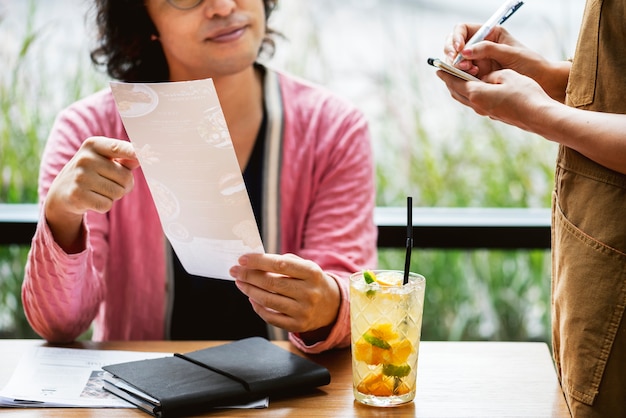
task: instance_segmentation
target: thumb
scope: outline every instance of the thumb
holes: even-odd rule
[[[139,161],[136,159],[128,159],[116,158],[115,161],[130,170],[133,170],[139,167],[140,165]]]
[[[94,148],[97,153],[119,163],[128,169],[132,170],[138,167],[139,163],[134,147],[130,142],[113,138],[100,137],[96,138]]]
[[[467,60],[473,61],[488,60],[494,61],[499,64],[502,68],[510,68],[512,63],[516,61],[519,53],[516,49],[508,45],[500,44],[489,41],[482,41],[463,49],[461,52],[462,56]]]

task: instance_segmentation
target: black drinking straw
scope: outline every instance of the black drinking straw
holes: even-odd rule
[[[412,197],[408,196],[407,199],[407,227],[406,250],[405,262],[404,273],[403,284],[407,285],[409,278],[409,273],[411,256],[411,252],[413,245],[413,238],[412,215]]]

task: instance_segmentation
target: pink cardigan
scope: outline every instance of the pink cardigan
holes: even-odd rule
[[[268,112],[268,135],[274,151],[267,151],[266,165],[272,167],[264,185],[264,244],[268,252],[293,253],[316,262],[337,281],[341,290],[342,301],[337,319],[327,339],[308,346],[294,333],[288,338],[303,351],[313,353],[348,345],[350,341],[348,292],[348,276],[350,272],[375,267],[377,231],[373,221],[374,197],[373,165],[368,127],[363,115],[352,106],[324,89],[287,75],[266,69],[265,101]],[[66,254],[55,242],[45,221],[40,219],[32,244],[25,271],[22,294],[26,315],[33,329],[50,342],[70,342],[87,330],[95,319],[93,340],[157,340],[166,338],[171,284],[165,238],[142,171],[135,170],[135,188],[106,214],[86,213],[87,249],[77,254]],[[79,101],[60,113],[50,134],[43,157],[40,175],[40,202],[44,200],[52,180],[88,136],[101,136],[128,139],[108,88]]]

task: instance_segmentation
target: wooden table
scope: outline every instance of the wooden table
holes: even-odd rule
[[[365,406],[355,402],[353,397],[349,348],[307,357],[328,368],[331,374],[331,383],[310,394],[287,399],[270,400],[270,408],[259,410],[219,410],[205,415],[211,417],[321,417],[325,418],[346,417],[546,417],[570,417],[555,371],[547,345],[543,343],[483,342],[421,342],[419,355],[417,395],[414,402],[396,408],[378,408]],[[147,417],[146,413],[132,409],[5,409],[0,410],[2,416],[25,417]],[[139,342],[76,343],[72,347],[94,349],[107,349],[162,352],[187,352],[221,343],[196,341],[192,342],[153,341]],[[20,356],[27,346],[46,344],[38,340],[0,340],[0,388],[7,383]],[[288,342],[281,341],[275,343],[293,352],[298,353]]]

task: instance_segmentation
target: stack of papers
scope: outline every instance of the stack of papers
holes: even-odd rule
[[[125,351],[77,349],[39,346],[41,347],[30,347],[22,356],[10,380],[0,393],[0,406],[7,407],[77,407],[100,408],[130,408],[135,406],[102,389],[104,372],[101,366],[120,362],[171,356],[171,353],[140,352]]]

